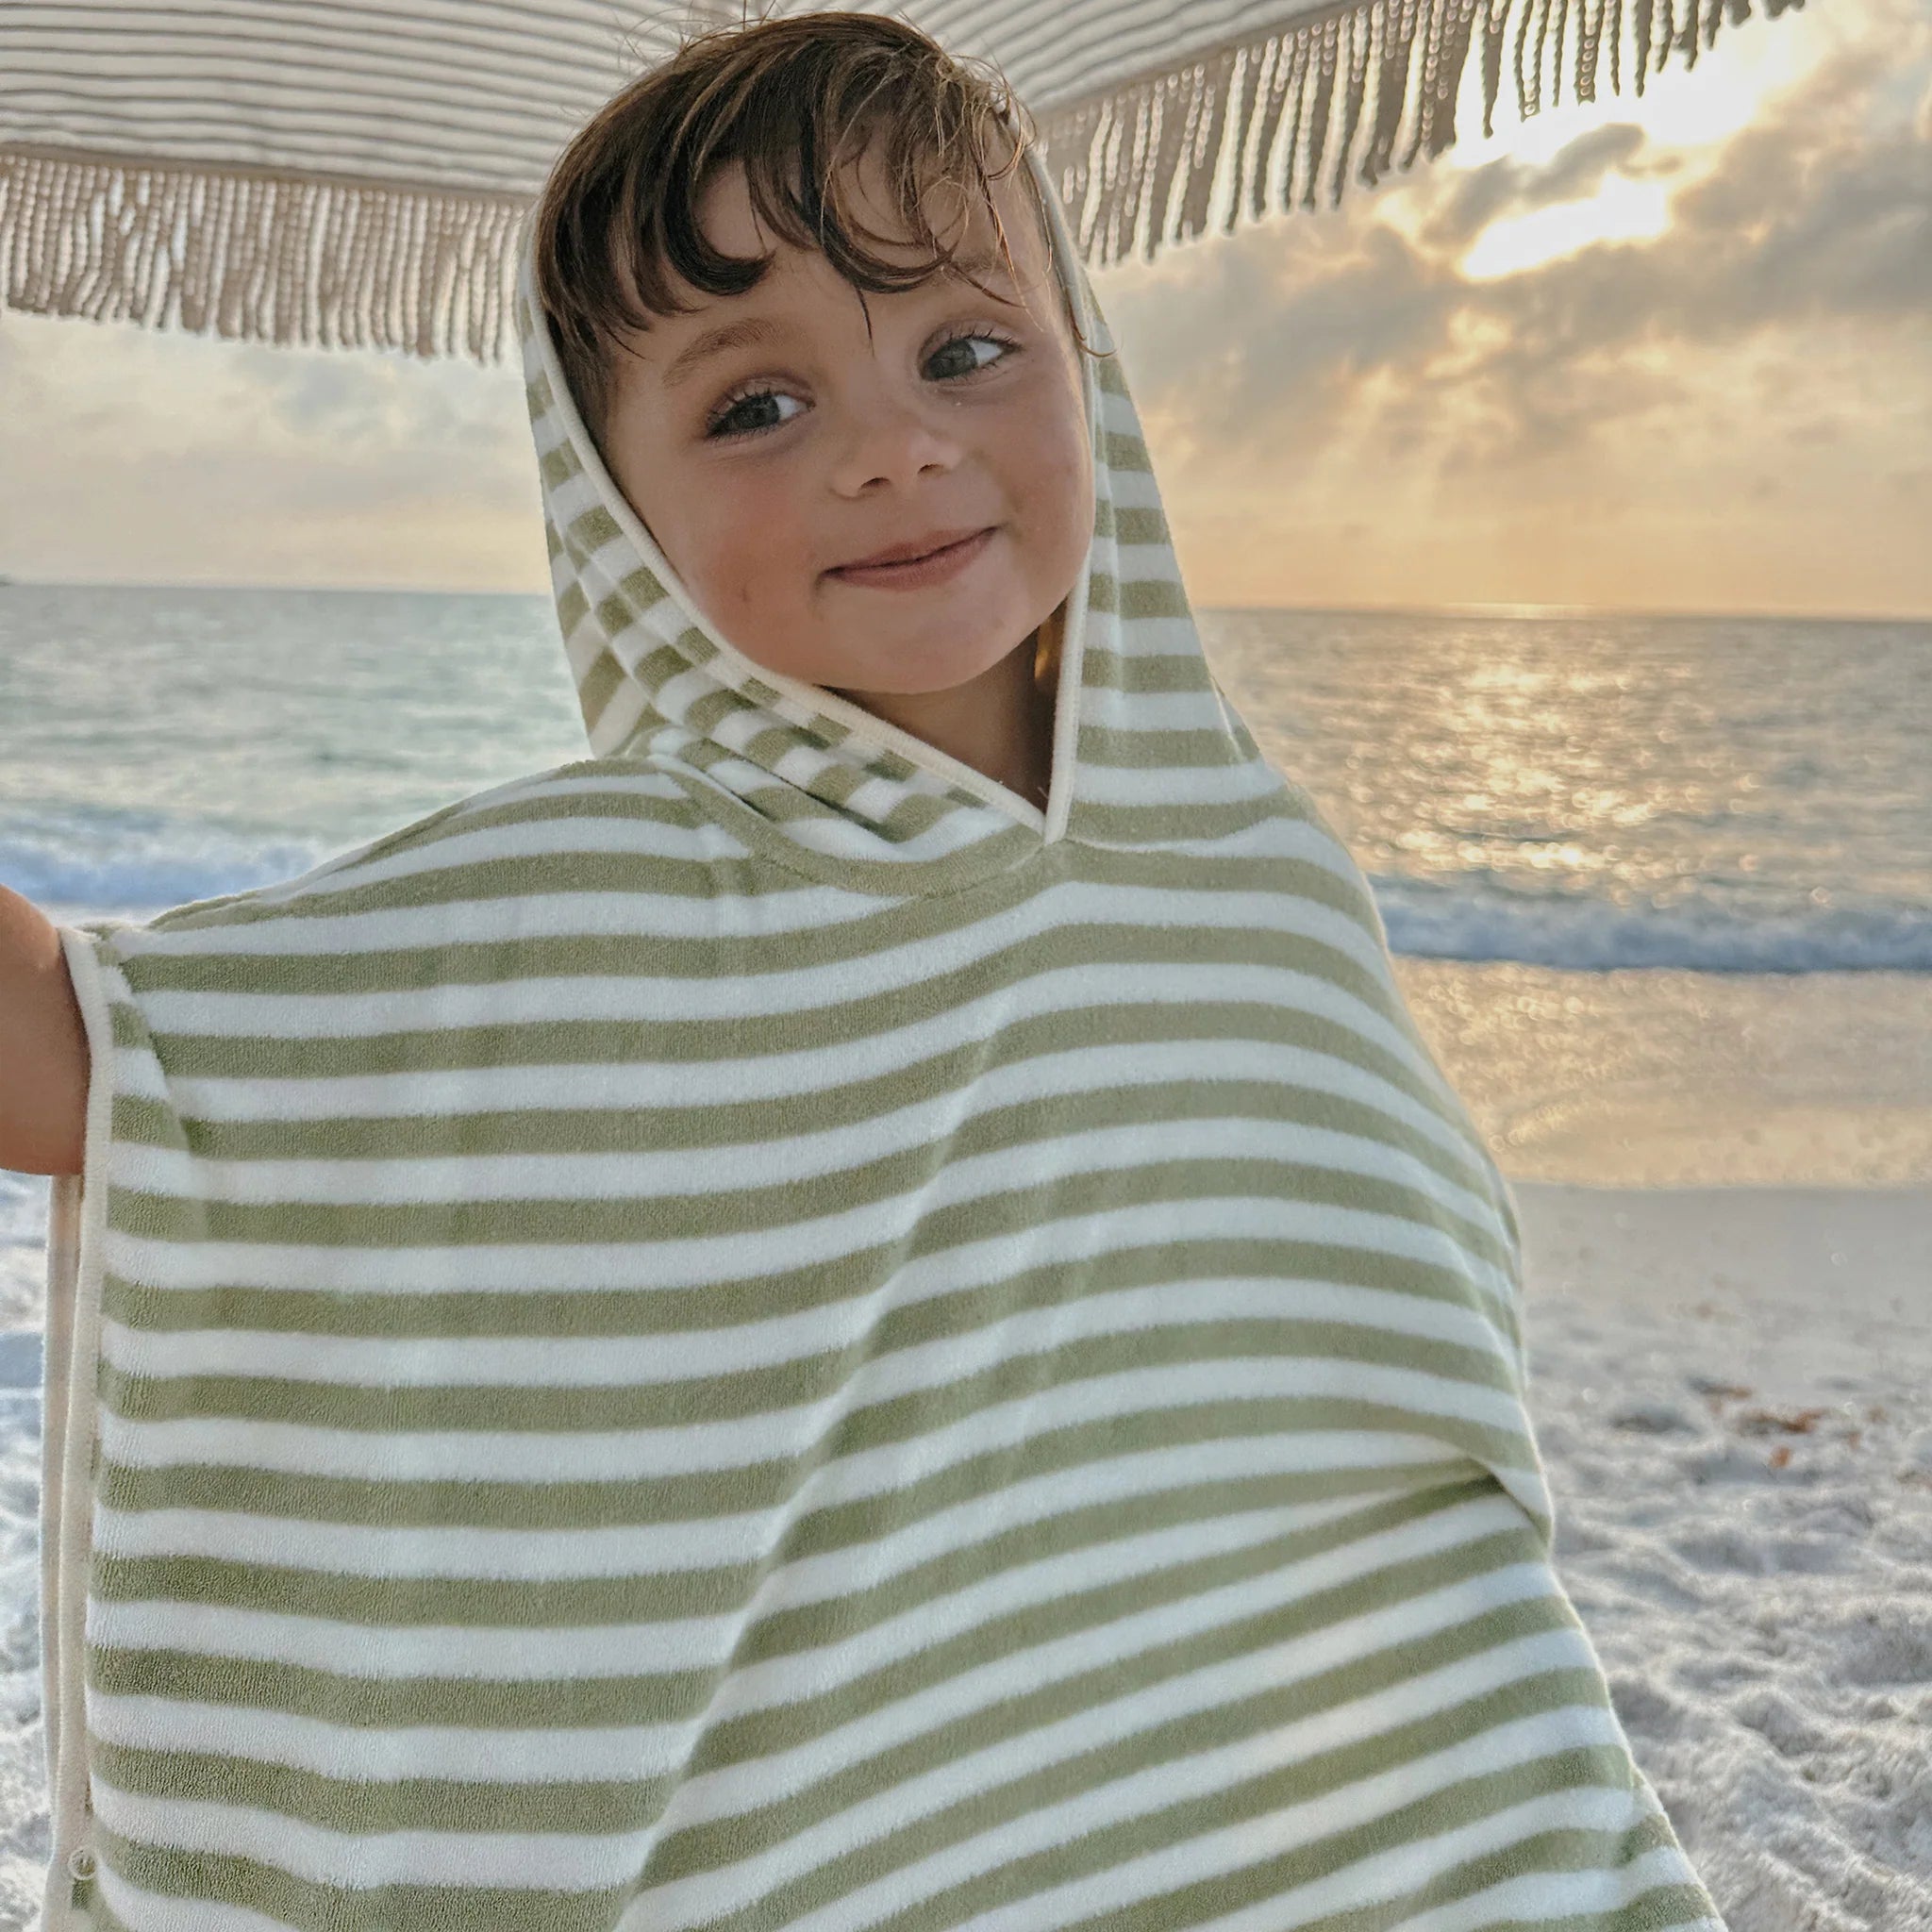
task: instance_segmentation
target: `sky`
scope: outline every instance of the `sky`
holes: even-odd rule
[[[1398,608],[1504,606],[1932,617],[1932,0],[1814,0],[1768,19],[1760,0],[1687,71],[1679,54],[1636,95],[1627,37],[1620,95],[1603,52],[1595,104],[1573,105],[1568,50],[1561,105],[1519,122],[1507,59],[1491,139],[1483,139],[1478,53],[1465,70],[1457,146],[1327,205],[1328,157],[1318,203],[1089,272],[1134,391],[1189,592],[1195,605]],[[514,352],[498,367],[374,350],[291,348],[7,310],[0,314],[0,570],[34,581],[317,585],[544,592],[548,584],[536,470]]]

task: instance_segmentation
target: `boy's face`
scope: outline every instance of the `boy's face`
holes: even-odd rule
[[[660,319],[616,359],[604,445],[608,471],[705,613],[745,656],[780,674],[849,693],[942,691],[979,676],[1025,641],[1069,593],[1085,565],[1095,512],[1080,361],[1038,217],[1016,173],[991,184],[1019,278],[1007,272],[987,209],[950,193],[926,208],[941,239],[958,249],[995,298],[941,271],[913,290],[863,296],[818,253],[784,244],[756,222],[741,164],[732,161],[708,182],[697,214],[712,245],[740,257],[777,250],[759,285],[738,297],[709,298],[673,277],[691,312]],[[888,585],[839,575],[837,568],[939,533],[987,530],[974,556],[941,581]],[[858,162],[856,219],[869,246],[896,262],[921,259],[895,218],[870,151]],[[763,324],[765,337],[680,362],[721,325]]]

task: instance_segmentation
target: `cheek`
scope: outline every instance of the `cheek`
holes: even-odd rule
[[[792,600],[797,584],[809,579],[812,568],[804,537],[786,491],[775,480],[744,477],[708,477],[692,491],[689,550],[694,561],[693,591],[721,613],[746,613]]]
[[[1027,454],[1027,487],[1033,522],[1043,537],[1050,533],[1056,569],[1063,566],[1070,576],[1086,557],[1095,517],[1091,455],[1083,425],[1077,417],[1061,416],[1041,426]]]

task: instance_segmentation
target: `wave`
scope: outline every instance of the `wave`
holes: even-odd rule
[[[1707,881],[1699,894],[1669,907],[1621,904],[1553,888],[1532,892],[1478,867],[1451,883],[1369,875],[1392,953],[1409,957],[1476,962],[1504,960],[1577,971],[1655,968],[1745,974],[1874,971],[1932,972],[1932,908],[1877,899],[1839,907],[1820,907],[1791,894],[1766,893],[1749,909],[1724,900]],[[16,826],[0,835],[0,880],[63,922],[105,916],[142,919],[164,909],[294,877],[356,842],[255,836],[227,827],[185,828],[178,819],[121,813],[108,825],[97,808],[64,824],[49,813],[23,835]]]
[[[1881,901],[1830,908],[1790,899],[1743,914],[1708,894],[1667,908],[1621,905],[1574,892],[1525,892],[1482,873],[1453,886],[1405,879],[1370,879],[1392,951],[1403,956],[1474,962],[1505,960],[1589,973],[1635,968],[1670,968],[1708,973],[1787,974],[1842,971],[1932,972],[1932,908]]]
[[[300,874],[339,848],[328,842],[256,835],[223,827],[185,828],[178,819],[122,813],[108,825],[97,810],[66,824],[55,813],[39,814],[35,823],[0,832],[0,884],[6,884],[52,916],[71,919],[103,914],[140,919],[186,903],[238,891]]]

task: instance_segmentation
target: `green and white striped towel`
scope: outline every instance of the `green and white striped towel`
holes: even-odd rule
[[[94,1054],[84,1176],[57,1184],[50,1257],[44,1607],[53,1838],[43,1932],[849,1932],[1724,1931],[1618,1723],[1596,1655],[1552,1567],[1552,1505],[1525,1407],[1519,1233],[1508,1188],[1407,1012],[1366,880],[1311,797],[1272,767],[1213,682],[1190,611],[1135,409],[1116,362],[1085,359],[1098,512],[1087,568],[1066,605],[1046,810],[827,692],[760,670],[707,622],[611,482],[582,428],[534,303],[525,254],[518,311],[561,625],[595,757],[477,794],[284,884],[63,934]],[[1106,331],[1050,190],[1056,252],[1091,341]]]

